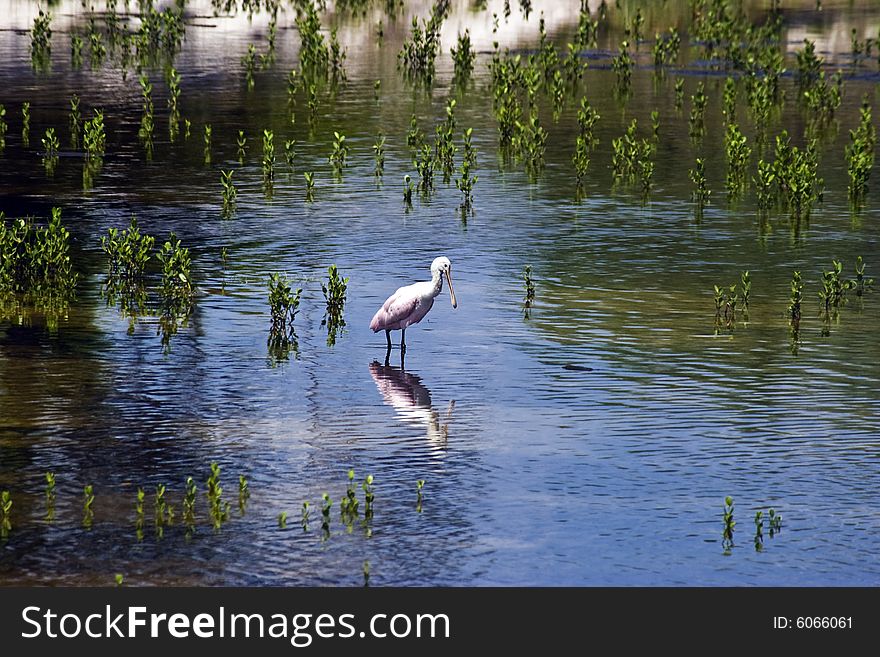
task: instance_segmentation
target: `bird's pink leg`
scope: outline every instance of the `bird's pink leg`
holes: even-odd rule
[[[386,330],[387,345],[389,352],[392,346],[390,334],[390,330]]]
[[[401,345],[400,346],[402,355],[406,350],[405,339],[405,329],[402,329]]]

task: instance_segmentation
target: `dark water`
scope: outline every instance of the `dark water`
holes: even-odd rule
[[[825,200],[798,231],[781,215],[763,227],[756,217],[753,190],[736,206],[725,203],[721,94],[725,77],[691,61],[699,51],[683,47],[681,66],[656,85],[651,78],[650,43],[642,44],[627,106],[615,101],[609,55],[620,39],[623,17],[612,7],[583,83],[558,120],[541,110],[548,140],[545,169],[536,180],[500,157],[487,68],[493,41],[528,52],[537,47],[540,2],[527,22],[518,11],[492,35],[492,11],[471,13],[466,2],[452,3],[432,95],[411,90],[395,67],[410,22],[408,13],[389,21],[378,2],[365,17],[327,12],[347,50],[348,82],[331,97],[321,92],[317,124],[309,126],[306,98],[300,94],[291,126],[285,82],[300,45],[290,8],[280,11],[276,59],[247,91],[241,59],[251,42],[265,50],[267,15],[214,17],[209,3],[190,3],[184,48],[175,63],[182,76],[181,114],[192,121],[192,136],[169,142],[163,73],[151,69],[158,126],[151,160],[137,139],[141,102],[136,73],[124,79],[112,57],[98,70],[70,67],[68,29],[88,22],[78,1],[55,8],[52,71],[34,73],[28,52],[33,3],[2,2],[11,27],[0,32],[0,95],[10,128],[0,160],[0,209],[10,218],[61,206],[80,277],[76,300],[54,326],[38,313],[0,315],[0,487],[13,493],[13,528],[0,543],[2,583],[110,584],[118,572],[131,584],[361,584],[365,560],[376,585],[871,585],[880,583],[876,546],[880,468],[879,296],[851,297],[824,336],[817,295],[821,271],[840,258],[851,277],[857,255],[864,255],[869,276],[880,271],[877,181],[860,216],[848,211],[844,152],[863,94],[875,101],[876,58],[851,71],[849,27],[876,37],[880,11],[871,3],[808,3],[785,12],[791,64],[805,34],[816,41],[818,52],[848,73],[844,101],[820,158]],[[155,317],[130,321],[100,296],[105,264],[99,240],[109,227],[124,227],[134,213],[145,231],[163,238],[171,229],[191,248],[199,293],[192,316],[164,349]],[[466,24],[480,53],[470,90],[456,96],[458,128],[473,127],[478,163],[474,214],[462,222],[459,190],[438,180],[436,194],[405,212],[402,176],[418,178],[405,140],[412,112],[430,138],[452,94],[449,47]],[[384,339],[366,328],[375,309],[399,285],[428,278],[430,260],[442,253],[451,258],[459,307],[453,311],[444,292],[425,321],[408,332],[405,370],[395,349],[386,367]],[[611,190],[611,142],[636,116],[644,134],[654,108],[662,117],[655,186],[647,205],[637,191]],[[269,319],[266,277],[284,271],[303,292],[296,328],[299,349],[284,363],[273,362],[267,350]],[[84,116],[102,106],[108,127],[107,156],[92,190],[82,191],[82,159],[68,148],[67,107],[72,92],[81,96]],[[572,165],[578,100],[585,92],[600,114],[597,146],[582,199],[576,199]],[[163,482],[178,513],[187,475],[199,482],[198,526],[190,538],[179,521],[155,536],[151,492]],[[713,285],[731,284],[750,269],[754,286],[748,319],[731,330],[714,330]],[[337,514],[349,470],[375,476],[376,516],[347,530]],[[320,284],[332,262],[350,278],[344,332],[328,347]],[[263,192],[260,169],[260,132],[273,128],[280,160],[285,139],[298,139],[294,173],[280,163],[271,199]],[[203,487],[213,461],[220,463],[231,518],[216,532],[208,522]],[[577,2],[544,6],[549,36],[562,48],[577,26]],[[694,220],[688,169],[704,155],[713,199],[700,223]],[[791,271],[803,271],[805,303],[799,343],[792,346],[786,317]],[[689,99],[701,79],[709,96],[706,138],[697,146],[688,139]],[[772,507],[784,516],[783,529],[755,551],[753,515]],[[335,130],[345,133],[352,149],[342,181],[334,181],[327,159]],[[42,166],[40,136],[55,125],[65,150],[51,179]],[[234,168],[239,195],[235,217],[221,219],[220,169]],[[669,3],[669,12],[646,11],[648,35],[686,18],[687,3]],[[728,556],[721,547],[724,496],[735,499],[736,543]],[[804,124],[793,99],[768,132],[800,135]],[[371,145],[380,129],[388,138],[384,179],[375,182]],[[529,319],[524,319],[522,269],[531,264],[538,294]],[[58,477],[55,520],[45,521],[44,472]],[[148,491],[143,540],[136,535],[134,505],[138,486]],[[95,486],[92,528],[82,527],[82,487]],[[331,534],[322,538],[320,504],[325,490],[333,499]],[[251,495],[243,514],[236,503],[238,474],[247,475]],[[30,144],[22,143],[20,106],[32,103]],[[239,128],[249,136],[246,164],[238,165],[235,140]],[[674,75],[685,77],[685,109],[674,109]],[[213,125],[211,164],[204,163],[202,129]],[[304,170],[316,176],[315,201],[305,202]],[[309,532],[300,527],[300,506],[312,503]],[[750,141],[755,135],[743,103],[737,110]],[[425,480],[421,512],[417,512],[416,480]],[[380,46],[373,35],[381,18],[386,34]]]

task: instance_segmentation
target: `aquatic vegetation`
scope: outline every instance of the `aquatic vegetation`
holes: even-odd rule
[[[264,182],[273,180],[276,161],[274,138],[274,132],[268,129],[264,129],[262,143],[262,158],[261,163]]]
[[[848,189],[850,201],[854,206],[862,205],[867,189],[867,185],[874,162],[874,151],[876,143],[876,130],[873,125],[870,106],[866,97],[863,101],[860,113],[860,123],[857,129],[850,131],[850,143],[845,150],[849,180],[849,185]]]
[[[429,195],[433,190],[433,176],[435,167],[435,163],[432,150],[427,144],[422,144],[417,156],[416,165],[420,178],[418,187],[424,195]]]
[[[753,180],[755,184],[757,204],[759,213],[766,213],[777,203],[777,192],[776,169],[773,163],[766,162],[762,159],[759,159],[757,167],[757,172],[756,176]]]
[[[763,528],[764,524],[763,517],[763,512],[759,510],[756,513],[754,520],[756,531],[754,539],[754,543],[756,551],[761,551],[763,548]]]
[[[195,524],[195,506],[197,491],[197,487],[192,477],[188,475],[185,485],[185,492],[182,505],[183,522],[191,529]]]
[[[681,110],[683,106],[684,100],[684,79],[679,77],[680,78],[676,78],[674,85],[674,92],[675,96],[674,105],[677,110]]]
[[[308,525],[310,517],[310,504],[308,501],[304,501],[301,508],[301,525],[304,531],[308,531]]]
[[[652,56],[655,68],[659,69],[664,66],[673,65],[678,58],[681,42],[677,29],[674,26],[669,28],[665,34],[655,33],[655,41],[652,50]]]
[[[576,145],[575,152],[572,158],[572,162],[575,169],[577,189],[580,194],[584,179],[585,178],[591,161],[590,156],[591,148],[588,141],[582,136],[578,135],[576,139]]]
[[[6,110],[3,104],[0,104],[0,154],[5,147],[5,139],[8,129],[8,124],[6,121]]]
[[[80,69],[83,63],[82,51],[84,44],[83,38],[76,34],[71,32],[70,42],[71,60],[71,64],[74,69]]]
[[[151,144],[154,130],[154,107],[152,99],[152,85],[145,75],[140,75],[139,82],[141,87],[143,100],[143,112],[139,131],[139,135],[146,143]],[[209,138],[208,134],[206,148],[210,148]]]
[[[77,274],[73,272],[70,256],[70,232],[61,224],[61,208],[52,208],[50,219],[45,227],[37,226],[32,217],[16,219],[8,225],[0,212],[0,289],[21,292],[36,290],[48,293],[63,293],[72,291],[77,281]]]
[[[612,69],[615,73],[617,77],[617,84],[619,89],[628,89],[631,83],[632,71],[635,63],[629,52],[629,41],[623,40],[620,45],[618,55],[612,58]]]
[[[600,117],[599,113],[591,106],[586,96],[584,96],[581,101],[580,108],[577,114],[577,120],[579,131],[579,136],[584,142],[587,147],[591,149],[598,143],[598,139],[594,134],[594,128]]]
[[[204,143],[204,161],[205,165],[210,165],[211,161],[212,126],[209,124],[205,124],[204,127],[203,139]]]
[[[365,505],[364,514],[365,519],[369,520],[373,517],[374,513],[375,494],[373,488],[374,479],[373,475],[368,475],[363,482],[361,486],[364,493],[364,501]]]
[[[739,296],[737,293],[737,284],[726,287],[714,286],[715,318],[716,329],[720,328],[722,319],[727,329],[731,329],[736,321],[736,311],[739,300]]]
[[[463,161],[460,168],[460,177],[455,182],[458,189],[462,192],[463,196],[462,209],[466,211],[472,210],[473,198],[473,188],[478,179],[478,176],[470,176],[470,166],[467,161]]]
[[[82,524],[84,528],[91,529],[94,517],[93,505],[95,497],[93,493],[93,486],[90,483],[83,488],[83,513]]]
[[[344,524],[350,525],[354,518],[358,516],[359,512],[359,501],[356,495],[356,488],[354,482],[355,472],[351,468],[348,472],[348,483],[345,494],[340,501],[340,515]]]
[[[724,526],[722,534],[722,544],[726,554],[734,546],[733,542],[734,530],[736,523],[734,519],[734,505],[733,500],[729,495],[725,499],[725,506],[723,512],[723,520]]]
[[[44,136],[41,140],[44,149],[43,160],[44,166],[48,175],[53,175],[55,167],[58,161],[58,154],[60,147],[60,143],[56,135],[54,128],[47,128]]]
[[[814,41],[804,38],[804,50],[796,50],[796,60],[797,64],[796,77],[799,86],[803,88],[810,88],[818,79],[821,71],[822,61],[816,54]]]
[[[874,286],[874,279],[865,277],[865,264],[861,255],[857,257],[855,269],[856,277],[853,282],[854,284],[855,294],[860,297],[867,291],[868,291]]]
[[[296,154],[296,146],[297,142],[296,139],[286,139],[284,145],[285,161],[289,168],[293,169],[294,162]]]
[[[421,479],[416,481],[416,489],[417,495],[416,510],[418,513],[422,513],[423,501],[423,489],[425,484],[425,480]]]
[[[26,148],[29,144],[30,126],[30,102],[26,101],[22,103],[21,113],[22,115],[22,140]]]
[[[10,492],[7,490],[3,490],[0,494],[0,538],[6,538],[9,532],[12,528],[11,519],[11,513],[13,502]]]
[[[445,110],[446,116],[445,121],[437,126],[435,130],[434,156],[434,160],[443,171],[445,179],[448,179],[454,167],[454,158],[457,148],[454,143],[454,133],[456,125],[456,121],[454,111],[457,101],[451,98],[447,103]]]
[[[803,288],[803,284],[801,280],[801,275],[799,271],[794,271],[790,286],[790,301],[787,312],[791,329],[796,333],[799,327],[800,321],[802,314]]]
[[[247,139],[243,130],[239,130],[236,142],[237,146],[237,154],[239,159],[239,163],[242,164],[244,163],[244,159],[246,152]]]
[[[804,150],[792,145],[787,133],[783,131],[776,139],[774,167],[779,191],[779,197],[784,207],[788,209],[792,219],[798,221],[809,218],[813,205],[822,197],[823,180],[818,177],[818,150],[815,142],[810,142]]]
[[[334,263],[328,269],[328,280],[326,284],[322,281],[321,286],[325,300],[326,310],[322,324],[328,327],[328,345],[332,346],[335,342],[335,337],[338,330],[345,326],[343,314],[349,278],[340,276],[337,267]]]
[[[287,511],[283,511],[279,513],[277,520],[279,528],[284,529],[286,528],[287,520]]]
[[[375,173],[376,177],[381,177],[384,171],[385,155],[385,149],[386,137],[380,132],[377,136],[372,148],[374,153],[375,169]]]
[[[136,217],[132,216],[129,227],[120,232],[115,228],[108,229],[108,234],[101,239],[102,249],[108,258],[108,275],[104,291],[114,303],[117,295],[121,296],[124,310],[128,310],[132,314],[138,314],[145,302],[144,282],[146,267],[151,257],[151,252],[155,243],[155,237],[145,234],[141,234]]]
[[[193,294],[193,288],[191,274],[191,259],[189,249],[182,246],[175,233],[171,232],[167,240],[156,255],[162,267],[161,293],[163,305],[163,318],[174,327],[177,320],[188,316],[191,310]]]
[[[250,497],[250,492],[248,482],[246,476],[239,474],[239,483],[238,502],[240,513],[244,514],[247,503]]]
[[[54,472],[47,472],[43,475],[46,482],[45,492],[44,492],[46,507],[46,514],[45,519],[49,522],[54,521],[55,515],[56,489],[56,480]]]
[[[725,137],[725,143],[727,167],[726,183],[728,195],[734,197],[740,195],[743,191],[747,182],[746,172],[751,154],[751,149],[747,144],[747,140],[735,122],[729,122]]]
[[[86,121],[83,127],[83,145],[88,160],[94,160],[102,158],[104,154],[106,145],[106,133],[104,123],[104,116],[101,110],[95,109],[92,118]]]
[[[419,128],[416,114],[412,114],[410,124],[410,128],[407,134],[406,144],[414,150],[419,149],[424,142],[425,136],[423,131]]]
[[[695,168],[689,170],[689,176],[694,185],[695,189],[692,193],[692,199],[696,206],[696,215],[698,219],[702,217],[703,210],[706,204],[708,204],[711,192],[708,188],[705,172],[705,162],[703,158],[697,158]]]
[[[776,513],[774,509],[770,508],[768,513],[769,517],[769,523],[770,533],[771,537],[776,533],[780,532],[782,527],[782,518],[781,514]]]
[[[833,309],[836,309],[845,299],[846,293],[857,286],[854,281],[842,277],[842,271],[843,267],[842,262],[836,260],[832,260],[832,269],[823,271],[822,276],[822,288],[819,292],[819,297],[826,314]]]
[[[612,140],[612,170],[615,182],[622,182],[626,184],[631,184],[640,176],[644,185],[649,188],[654,165],[649,161],[655,150],[655,146],[645,138],[639,139],[636,136],[638,125],[637,119],[632,119],[624,135]]]
[[[230,504],[222,499],[222,487],[220,479],[221,467],[215,462],[210,463],[210,474],[206,483],[206,494],[209,504],[209,513],[214,529],[219,530],[224,522],[228,521]]]
[[[248,91],[253,91],[255,84],[254,73],[256,69],[256,65],[257,55],[255,46],[253,44],[249,44],[247,53],[241,60],[245,70],[245,78]]]
[[[275,273],[269,277],[268,284],[271,322],[268,346],[270,353],[276,361],[280,362],[287,359],[291,348],[296,349],[296,336],[293,323],[299,307],[302,289],[292,290],[287,278],[281,274]]]
[[[312,201],[315,184],[314,177],[314,172],[309,171],[303,173],[306,183],[306,188],[305,201]]]
[[[34,18],[33,27],[31,31],[31,44],[30,48],[32,64],[35,69],[42,70],[48,68],[50,62],[51,52],[51,44],[52,30],[50,25],[52,17],[51,12],[44,12],[40,9],[37,16]]]
[[[69,124],[70,134],[70,144],[75,149],[79,147],[81,131],[81,116],[79,107],[80,103],[80,98],[74,93],[70,100]],[[2,119],[2,106],[0,106],[0,119]],[[2,127],[0,127],[0,140],[2,140]]]
[[[692,139],[698,139],[702,137],[705,131],[705,123],[704,119],[705,111],[708,102],[708,98],[705,93],[705,85],[701,80],[697,86],[697,90],[691,97],[692,105],[689,120],[689,133]]]
[[[338,40],[335,26],[330,33],[330,65],[331,81],[335,84],[346,79],[346,74],[344,68],[344,62],[346,58],[346,51],[341,46]]]
[[[327,493],[322,493],[322,506],[321,510],[322,518],[322,534],[324,539],[329,538],[330,532],[330,525],[331,519],[330,514],[332,506],[332,501]]]
[[[532,305],[533,305],[536,293],[536,289],[532,275],[532,269],[531,265],[525,265],[522,275],[525,287],[525,295],[523,303],[523,312],[526,319],[529,319]]]
[[[750,303],[751,285],[750,270],[745,270],[741,273],[740,290],[740,301],[743,308],[747,312]]]
[[[433,82],[435,71],[435,59],[440,47],[439,36],[445,10],[437,11],[439,5],[435,5],[429,18],[420,22],[417,17],[413,17],[410,38],[405,41],[401,50],[398,54],[398,68],[402,70],[408,79],[430,86]]]
[[[223,201],[222,216],[228,217],[234,214],[237,191],[232,179],[235,170],[221,170],[221,176],[220,181],[223,188],[222,201]]]
[[[350,148],[346,142],[346,138],[344,134],[334,131],[334,140],[332,146],[332,150],[328,160],[337,175],[341,174],[341,170],[345,167]]]

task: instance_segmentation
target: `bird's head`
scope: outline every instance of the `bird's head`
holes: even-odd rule
[[[432,275],[446,276],[449,286],[451,301],[453,308],[457,308],[457,303],[451,278],[451,263],[449,259],[443,255],[434,259],[431,266]]]

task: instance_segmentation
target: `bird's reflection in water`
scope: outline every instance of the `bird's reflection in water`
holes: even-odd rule
[[[376,360],[370,364],[370,372],[385,403],[393,407],[400,418],[409,424],[426,429],[428,441],[432,448],[446,451],[449,424],[455,403],[451,400],[441,424],[441,415],[432,405],[430,391],[423,385],[419,376],[406,372],[403,368],[389,365],[386,359],[386,364],[382,365]]]

